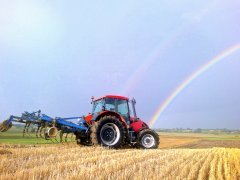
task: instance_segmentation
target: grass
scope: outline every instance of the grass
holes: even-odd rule
[[[2,133],[0,131],[0,144],[12,144],[29,145],[47,144],[51,144],[58,143],[54,140],[52,141],[50,140],[46,140],[42,138],[37,138],[35,133],[33,133],[25,134],[25,136],[24,138],[22,132],[23,128],[21,127],[12,127],[9,131]],[[57,138],[58,141],[61,141],[59,140],[61,139]],[[68,138],[68,141],[70,141],[70,138]]]
[[[33,144],[31,145],[38,144],[47,144],[52,143],[51,141],[47,141],[43,139],[34,137],[32,136],[33,137],[25,136],[27,137],[22,137],[22,134],[16,133],[7,133],[5,134],[1,133],[0,136],[0,143],[9,144]]]

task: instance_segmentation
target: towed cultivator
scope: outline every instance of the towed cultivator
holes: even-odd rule
[[[74,133],[80,130],[85,131],[87,131],[88,128],[81,126],[78,125],[69,121],[70,120],[79,119],[83,117],[62,118],[52,118],[46,115],[41,113],[41,110],[32,113],[26,112],[22,113],[22,117],[14,116],[13,115],[7,120],[3,121],[3,122],[0,126],[0,132],[4,132],[11,128],[12,126],[12,122],[24,123],[25,125],[23,131],[23,137],[27,134],[29,134],[29,129],[31,125],[35,125],[37,128],[36,133],[36,137],[38,138],[42,138],[46,140],[54,140],[58,142],[57,136],[59,136],[60,143],[61,142],[66,142],[70,139],[73,140],[73,137]]]
[[[159,144],[159,137],[157,133],[149,128],[148,125],[137,117],[135,108],[136,100],[130,100],[126,97],[111,95],[107,95],[97,99],[92,98],[93,111],[86,116],[81,117],[61,118],[58,117],[52,118],[44,114],[42,114],[40,110],[32,113],[24,112],[21,117],[15,116],[11,116],[0,124],[0,132],[4,132],[12,127],[12,122],[24,123],[25,124],[23,132],[23,136],[29,133],[29,127],[34,124],[37,128],[36,135],[37,138],[41,137],[47,140],[54,140],[58,141],[57,136],[60,136],[60,142],[67,142],[71,133],[71,140],[75,135],[78,144],[87,145],[99,145],[106,146],[110,148],[118,148],[126,144],[140,148],[149,149],[157,148]],[[78,123],[71,122],[70,120],[78,120]],[[130,103],[133,106],[129,106]]]

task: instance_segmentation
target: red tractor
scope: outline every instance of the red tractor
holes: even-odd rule
[[[112,148],[118,148],[124,145],[129,145],[141,148],[150,149],[158,148],[159,142],[159,137],[157,133],[149,128],[149,126],[137,117],[135,107],[136,102],[135,99],[131,100],[125,97],[113,95],[109,95],[96,99],[92,98],[93,110],[89,115],[81,117],[77,117],[63,118],[59,117],[53,118],[47,115],[41,113],[41,110],[30,113],[26,111],[20,116],[16,116],[12,115],[0,124],[0,132],[5,132],[11,128],[13,122],[24,123],[23,136],[27,133],[29,133],[29,127],[33,125],[37,126],[36,135],[37,138],[41,137],[47,140],[53,140],[58,141],[57,136],[58,134],[60,138],[60,142],[63,142],[63,136],[65,133],[65,142],[67,142],[68,134],[75,134],[76,138],[78,144],[89,145],[100,145]],[[76,120],[80,120],[77,124],[70,121],[71,120]]]
[[[137,117],[135,107],[136,102],[135,99],[130,100],[126,97],[119,96],[113,95],[107,95],[97,99],[92,98],[93,109],[91,113],[87,116],[81,119],[79,123],[91,129],[86,133],[82,133],[80,132],[76,134],[78,144],[91,145],[99,145],[106,146],[112,148],[118,148],[122,146],[127,144],[133,146],[146,149],[152,149],[157,148],[160,142],[159,136],[156,132],[149,128],[149,126]],[[131,107],[128,105],[131,104]]]

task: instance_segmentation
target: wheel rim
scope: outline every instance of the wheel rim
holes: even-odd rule
[[[120,132],[119,127],[112,123],[108,123],[104,125],[103,125],[102,129],[101,127],[100,136],[101,140],[105,145],[110,146],[114,145],[119,141],[120,137]]]
[[[155,145],[155,141],[154,137],[150,134],[147,134],[143,136],[142,139],[142,145],[146,148],[150,148],[154,146]]]

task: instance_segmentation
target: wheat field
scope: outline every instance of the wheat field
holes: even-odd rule
[[[0,179],[227,179],[231,180],[236,179],[240,179],[240,149],[221,148],[201,149],[163,149],[149,150],[129,149],[111,150],[100,147],[81,147],[73,145],[57,145],[33,147],[33,146],[28,147],[24,146],[17,147],[3,146],[0,149]]]

